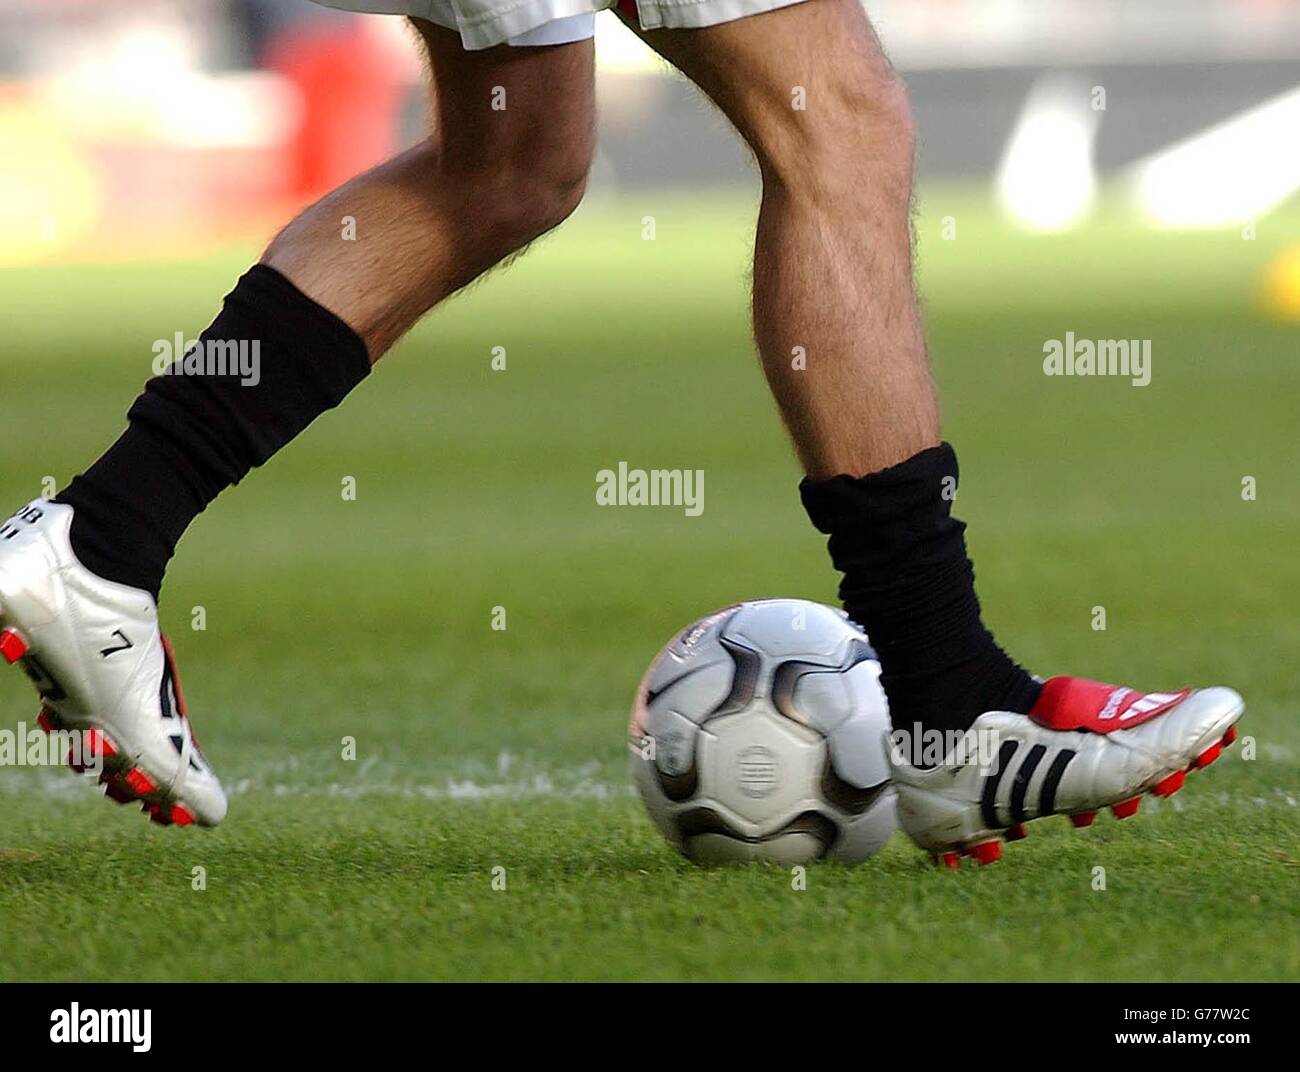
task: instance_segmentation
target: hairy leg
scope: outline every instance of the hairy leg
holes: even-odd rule
[[[591,40],[556,46],[495,48],[467,53],[457,33],[414,19],[429,60],[433,123],[430,136],[416,147],[345,184],[302,212],[273,241],[261,260],[288,278],[304,293],[340,317],[362,337],[374,362],[432,306],[564,220],[581,199],[594,146],[593,46]],[[344,239],[345,220],[355,220],[355,240]]]
[[[765,371],[808,476],[800,489],[813,525],[830,536],[831,559],[844,576],[839,592],[850,617],[865,628],[880,655],[894,726],[965,730],[985,710],[1028,712],[1039,695],[1040,685],[1006,656],[983,625],[961,523],[950,514],[958,473],[955,452],[940,440],[938,410],[912,278],[910,217],[915,134],[905,94],[857,0],[808,0],[800,4],[705,29],[647,32],[644,39],[694,81],[720,107],[752,149],[761,170],[763,190],[754,264],[754,324]]]
[[[766,375],[805,470],[813,478],[876,472],[939,443],[939,416],[913,284],[910,219],[914,137],[907,98],[857,0],[810,0],[801,4],[704,29],[647,31],[645,41],[699,86],[726,115],[752,149],[762,174],[762,196],[754,260],[753,305],[755,335]]]

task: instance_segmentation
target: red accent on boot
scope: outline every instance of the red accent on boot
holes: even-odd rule
[[[1136,797],[1114,804],[1111,808],[1112,812],[1116,819],[1124,819],[1130,817],[1138,812],[1141,801],[1141,797]]]
[[[0,655],[11,665],[15,663],[26,654],[28,647],[26,643],[18,633],[10,628],[0,632]]]
[[[1185,771],[1179,770],[1163,779],[1154,786],[1152,790],[1153,795],[1167,797],[1172,795],[1182,788],[1185,780]]]
[[[1221,742],[1216,742],[1197,756],[1193,763],[1193,767],[1198,768],[1202,768],[1206,767],[1212,763],[1220,756],[1222,749]]]
[[[1029,714],[1030,718],[1047,728],[1060,731],[1083,730],[1099,733],[1105,733],[1138,725],[1150,720],[1174,707],[1190,694],[1190,688],[1174,692],[1141,693],[1136,690],[1081,678],[1058,676],[1047,681]]]
[[[122,777],[126,784],[139,796],[145,796],[155,792],[157,787],[153,780],[142,769],[137,767],[130,770]]]

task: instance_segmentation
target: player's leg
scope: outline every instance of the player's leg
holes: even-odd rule
[[[856,0],[814,0],[702,29],[648,31],[642,38],[701,88],[724,113],[752,149],[763,180],[754,258],[753,318],[762,364],[804,467],[811,478],[875,472],[940,443],[938,412],[912,280],[910,224],[914,135],[905,89],[892,70]]]
[[[808,477],[803,491],[819,527],[834,529],[844,513],[848,529],[836,533],[831,549],[848,576],[843,594],[851,613],[867,628],[880,651],[896,720],[954,726],[993,706],[1028,710],[1039,690],[1030,677],[1008,660],[981,626],[960,524],[949,518],[944,479],[957,477],[950,448],[941,445],[936,401],[912,278],[910,219],[915,135],[905,90],[881,49],[858,0],[811,0],[708,28],[646,31],[644,39],[697,84],[722,110],[752,149],[763,185],[754,258],[753,316],[763,367]]]
[[[429,308],[564,219],[580,199],[594,144],[593,61],[590,39],[552,47],[464,50],[456,32],[418,22],[430,62],[433,121],[430,136],[413,149],[349,182],[305,210],[275,238],[261,260],[237,285],[214,324],[200,338],[200,352],[225,342],[257,343],[261,360],[256,376],[162,374],[149,382],[130,412],[131,427],[115,448],[56,498],[77,510],[71,542],[84,563],[103,577],[157,593],[164,567],[185,527],[218,493],[264,462],[324,411],[339,403],[387,349]]]
[[[754,323],[763,366],[807,474],[800,491],[815,526],[828,535],[846,609],[867,631],[880,656],[893,723],[920,749],[930,733],[983,728],[1015,744],[988,768],[922,771],[895,757],[904,824],[918,841],[935,852],[995,845],[999,835],[1029,818],[1058,811],[1084,814],[1101,804],[1124,804],[1146,790],[1173,791],[1185,766],[1213,757],[1241,711],[1240,697],[1226,688],[1152,695],[1069,678],[1038,682],[1007,657],[982,623],[961,523],[950,515],[958,478],[955,452],[940,440],[938,416],[912,278],[910,217],[914,137],[905,91],[885,56],[857,0],[811,0],[707,28],[646,31],[645,40],[695,82],[731,120],[758,160],[763,186],[754,265]]]
[[[215,375],[196,360],[197,375],[174,375],[186,362],[151,380],[129,413],[131,428],[111,450],[56,498],[77,511],[70,538],[83,563],[107,579],[158,593],[165,565],[185,528],[217,494],[263,462],[356,386],[374,362],[430,307],[566,218],[581,196],[594,145],[593,57],[590,39],[549,47],[500,47],[467,53],[455,32],[419,21],[431,68],[432,131],[417,147],[353,180],[305,210],[276,237],[259,263],[240,280],[214,324],[199,337],[198,358],[223,344],[256,344],[261,361],[255,375]]]
[[[261,262],[285,275],[305,294],[334,313],[360,334],[375,361],[429,308],[561,222],[575,209],[583,194],[595,144],[593,49],[590,39],[546,47],[502,47],[466,52],[457,33],[421,20],[412,20],[423,41],[430,68],[431,135],[413,149],[340,187],[304,211],[275,238]],[[355,240],[344,240],[344,219],[354,220]]]
[[[190,733],[170,651],[160,632],[156,602],[166,564],[186,527],[219,493],[268,459],[360,382],[377,359],[427,308],[562,220],[580,196],[593,145],[592,48],[589,40],[537,48],[500,47],[466,54],[456,34],[421,26],[431,59],[435,121],[431,136],[419,147],[355,180],[307,210],[281,233],[260,263],[242,277],[196,348],[148,384],[129,412],[129,428],[106,454],[50,503],[35,501],[0,527],[0,656],[22,662],[43,695],[42,725],[80,730],[90,752],[79,765],[102,762],[105,792],[118,802],[139,801],[156,821],[218,823],[226,811],[225,795]],[[345,217],[351,217],[356,240],[344,241]]]

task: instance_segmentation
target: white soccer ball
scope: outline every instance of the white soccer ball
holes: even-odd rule
[[[801,599],[767,599],[738,604],[710,615],[679,633],[652,663],[637,691],[629,729],[634,778],[649,814],[666,839],[694,861],[707,864],[762,860],[789,865],[824,857],[858,863],[877,852],[896,827],[896,804],[885,751],[889,723],[886,699],[879,683],[880,666],[866,636],[839,611]]]

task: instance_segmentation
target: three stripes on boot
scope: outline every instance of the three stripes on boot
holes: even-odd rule
[[[1032,778],[1048,752],[1047,746],[1036,744],[1028,749],[1012,777],[1009,813],[1004,819],[999,817],[997,799],[999,787],[1003,778],[1010,770],[1021,743],[1016,740],[1006,740],[1000,746],[995,767],[985,778],[981,795],[981,811],[986,826],[991,829],[1007,827],[1023,822],[1032,817],[1054,813],[1056,793],[1064,772],[1077,753],[1071,749],[1061,749],[1054,756],[1043,779],[1039,792],[1037,806],[1032,816],[1026,808],[1026,800]]]

